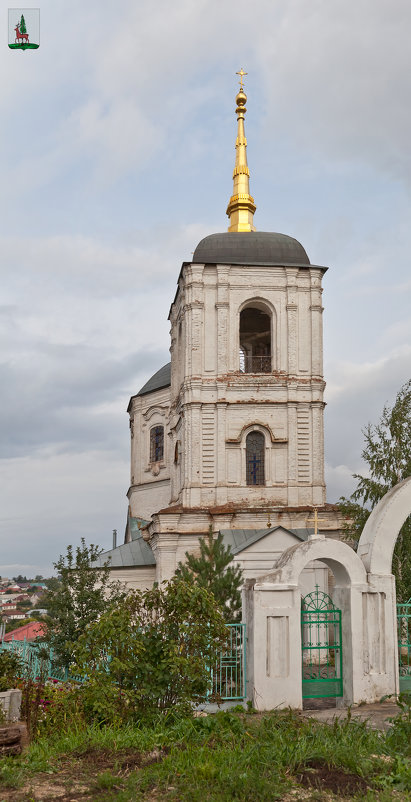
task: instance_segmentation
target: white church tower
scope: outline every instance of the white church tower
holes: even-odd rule
[[[250,193],[244,127],[246,96],[242,88],[236,97],[238,128],[233,192],[227,210],[230,222],[227,233],[211,235],[202,240],[195,250],[191,263],[184,263],[180,275],[177,294],[170,311],[171,331],[171,376],[170,435],[172,448],[181,453],[181,467],[174,465],[171,474],[171,502],[186,508],[227,505],[234,507],[256,508],[280,505],[284,507],[322,506],[325,500],[323,429],[322,321],[321,284],[326,268],[311,265],[304,248],[293,238],[277,233],[256,232],[253,222],[255,205]]]
[[[236,98],[237,133],[233,192],[227,208],[228,232],[209,235],[197,245],[191,262],[183,262],[169,317],[171,325],[171,365],[163,366],[131,400],[128,408],[132,435],[130,512],[125,544],[110,553],[113,565],[131,568],[127,560],[132,561],[143,585],[172,576],[179,560],[198,547],[198,540],[212,525],[214,531],[221,531],[248,577],[268,572],[284,549],[307,537],[310,513],[318,507],[319,525],[326,516],[323,528],[338,530],[338,513],[332,505],[326,505],[324,473],[323,401],[322,278],[328,268],[311,264],[304,248],[295,238],[277,233],[257,232],[254,225],[255,202],[249,191],[249,173],[244,122],[247,98],[242,85],[244,71],[240,71],[240,89]]]

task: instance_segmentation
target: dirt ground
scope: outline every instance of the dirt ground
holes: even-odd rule
[[[113,790],[122,790],[122,783],[130,773],[150,764],[158,762],[164,758],[167,753],[163,750],[156,750],[143,754],[136,750],[131,750],[115,753],[111,750],[91,749],[80,755],[74,754],[65,760],[60,761],[58,773],[54,775],[49,773],[39,773],[21,788],[17,789],[0,789],[0,802],[52,802],[57,799],[61,802],[93,802],[106,793],[107,789],[101,789],[96,784],[97,777],[105,771],[109,771],[118,778],[118,787],[114,786]]]
[[[394,717],[398,714],[398,708],[396,704],[390,701],[387,701],[375,704],[365,704],[350,708],[350,715],[352,719],[366,721],[371,728],[385,731],[389,729],[390,725],[390,719]],[[313,718],[319,721],[331,724],[334,718],[346,718],[349,711],[345,708],[338,708],[311,704],[310,709],[302,710],[302,716]],[[317,701],[322,702],[326,700],[319,700]],[[313,702],[318,700],[316,700],[309,700]]]
[[[0,802],[84,802],[98,802],[107,794],[108,788],[101,787],[98,783],[98,777],[105,772],[109,772],[119,781],[109,785],[114,798],[116,793],[123,790],[125,781],[130,774],[145,766],[161,761],[166,757],[167,751],[158,749],[145,754],[133,749],[121,752],[92,748],[80,754],[75,753],[60,761],[57,773],[39,773],[20,788],[0,788]],[[281,802],[339,802],[346,802],[355,794],[367,792],[368,786],[365,780],[358,776],[328,767],[323,763],[313,761],[310,765],[306,765],[296,772],[296,781],[299,785],[285,794]],[[385,730],[390,726],[389,719],[397,713],[397,707],[388,701],[377,705],[365,705],[354,708],[350,711],[351,718],[365,720],[374,728]],[[330,723],[334,717],[342,718],[347,716],[347,709],[326,708],[302,711],[300,715],[314,718],[319,721]],[[164,798],[164,792],[153,789],[146,797],[147,802],[161,802]],[[398,792],[398,800],[405,798]],[[392,799],[397,796],[394,791]]]
[[[135,750],[114,753],[110,750],[91,749],[80,755],[74,754],[69,758],[60,762],[59,770],[55,775],[41,772],[19,789],[4,789],[0,791],[0,802],[89,802],[97,802],[106,795],[108,789],[99,787],[97,777],[107,770],[118,779],[118,783],[110,785],[110,790],[114,797],[123,790],[125,781],[130,774],[149,764],[161,761],[167,755],[164,750],[155,750],[145,755]],[[327,767],[322,761],[313,761],[296,772],[296,780],[300,786],[284,794],[282,802],[336,802],[347,802],[356,793],[366,793],[369,787],[363,778],[340,770]],[[159,802],[164,799],[164,791],[154,789],[144,798],[149,802]],[[399,793],[398,800],[403,799]]]

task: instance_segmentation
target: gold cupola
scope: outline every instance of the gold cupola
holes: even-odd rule
[[[236,156],[233,174],[233,194],[230,199],[226,212],[230,220],[228,232],[250,232],[256,230],[252,220],[256,207],[253,197],[249,194],[249,169],[247,163],[247,141],[245,136],[244,121],[247,97],[243,88],[243,76],[247,74],[242,69],[236,74],[240,75],[240,90],[236,97],[236,111],[238,126],[236,144]]]

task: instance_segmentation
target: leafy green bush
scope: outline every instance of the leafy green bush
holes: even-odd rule
[[[91,624],[79,639],[75,651],[75,671],[87,677],[82,690],[87,719],[113,722],[152,716],[160,711],[189,710],[195,704],[205,700],[211,679],[209,670],[226,641],[227,631],[222,614],[216,605],[213,595],[203,588],[175,577],[170,581],[145,592],[134,591],[121,604],[102,615],[98,622]]]
[[[19,656],[7,650],[0,650],[0,692],[3,692],[11,688],[15,687],[19,678],[23,675],[23,664]]]
[[[84,727],[85,721],[82,688],[74,684],[49,679],[45,681],[38,678],[37,682],[28,677],[21,685],[23,694],[22,701],[22,712],[32,738],[37,738],[43,736],[53,736],[56,732],[63,731],[67,728]]]

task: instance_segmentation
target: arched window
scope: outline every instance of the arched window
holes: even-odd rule
[[[246,484],[250,486],[261,485],[265,485],[264,452],[265,454],[265,439],[263,434],[257,431],[252,431],[247,435],[246,442]]]
[[[271,373],[271,317],[264,309],[257,306],[250,306],[242,310],[240,314],[240,371],[246,373]]]
[[[150,462],[157,462],[163,460],[164,456],[164,426],[154,426],[150,431]]]

